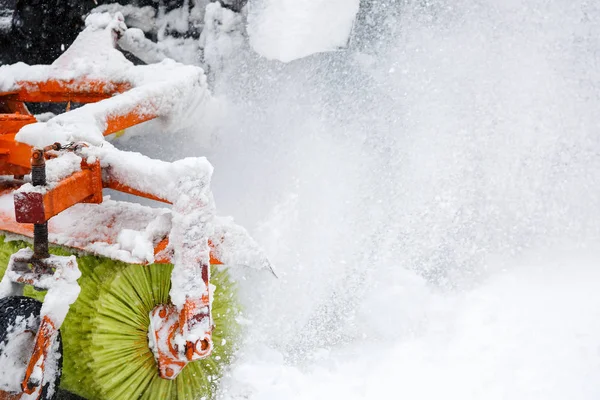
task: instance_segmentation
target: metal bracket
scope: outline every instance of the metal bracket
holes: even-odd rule
[[[187,340],[183,334],[187,323],[181,324],[181,315],[173,305],[158,305],[150,312],[149,341],[149,346],[153,352],[158,365],[159,372],[159,376],[164,379],[173,380],[189,362],[205,358],[209,356],[213,349],[213,343],[211,337],[210,332],[206,332],[202,338]]]

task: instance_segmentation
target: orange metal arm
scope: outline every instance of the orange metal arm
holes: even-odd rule
[[[134,195],[169,204],[171,204],[171,202],[156,196],[133,188],[120,182],[109,176],[103,180],[103,187]]]
[[[111,97],[115,93],[121,93],[131,89],[130,83],[117,83],[99,80],[89,80],[81,79],[79,80],[52,80],[37,82],[16,82],[20,89],[16,91],[10,92],[0,93],[0,96],[13,101],[30,102],[63,102],[90,103]]]
[[[6,134],[0,135],[0,147],[1,151],[0,158],[0,175],[20,175],[29,174],[30,168],[31,146],[15,141],[15,133]]]
[[[48,190],[44,193],[36,192],[16,192],[14,196],[16,221],[22,223],[44,223],[54,216],[68,208],[78,203],[102,203],[102,194],[101,171],[99,163],[88,166],[83,166],[82,171],[77,172],[60,182],[54,187]]]
[[[15,91],[0,93],[0,102],[7,111],[25,114],[27,110],[23,102],[61,102],[92,103],[109,98],[115,94],[122,93],[132,88],[128,82],[113,82],[98,80],[90,80],[80,79],[78,80],[52,80],[37,82],[16,82],[20,89]],[[122,130],[157,117],[157,113],[149,112],[147,105],[139,105],[129,112],[124,114],[116,113],[110,115],[107,119],[104,135],[109,135]],[[7,121],[0,121],[3,130],[10,129]],[[14,132],[15,133],[24,125],[20,125]],[[11,132],[14,127],[10,126]]]
[[[56,333],[57,330],[53,321],[48,316],[44,316],[38,332],[36,336],[36,341],[31,358],[26,369],[25,376],[21,384],[21,387],[24,393],[31,394],[38,390],[38,386],[30,385],[30,381],[36,367],[40,363],[39,367],[43,370],[46,359],[52,344],[52,339]],[[22,282],[24,283],[31,284],[28,282]]]
[[[126,114],[121,114],[111,115],[106,119],[107,126],[104,132],[105,136],[115,133],[143,122],[151,120],[159,116],[155,114],[147,112],[146,107],[142,106],[137,106],[134,110]]]
[[[24,175],[29,173],[31,148],[30,146],[15,141],[15,135],[23,126],[37,122],[36,118],[30,114],[24,104],[20,102],[6,101],[0,100],[0,110],[10,112],[9,114],[0,114],[0,175]]]
[[[3,135],[11,133],[16,133],[24,126],[33,123],[38,122],[34,116],[27,114],[13,113],[15,114],[0,114],[0,135]]]
[[[88,165],[82,162],[82,171],[72,174],[44,193],[34,192],[15,192],[15,209],[17,221],[23,223],[42,223],[48,220],[53,216],[78,203],[102,203],[102,189],[107,188],[166,203],[170,202],[156,196],[130,187],[110,177],[103,182],[101,168],[99,163]],[[31,152],[30,147],[16,142],[11,142],[18,151],[5,156],[0,150],[0,173],[2,169],[2,157],[18,156],[24,160],[18,161],[23,163],[26,156],[30,157]],[[2,136],[0,136],[0,149],[2,148]],[[23,169],[27,174],[30,169]],[[25,146],[24,149],[17,145]]]
[[[22,102],[61,102],[92,103],[109,98],[116,94],[125,92],[131,88],[131,84],[124,82],[119,83],[97,80],[49,80],[40,82],[18,82],[19,90],[11,92],[0,93],[0,102],[14,105],[10,108],[23,113],[27,111]],[[108,135],[157,117],[154,113],[148,112],[147,106],[140,106],[125,114],[114,114],[109,116],[106,121],[107,126],[103,135]]]

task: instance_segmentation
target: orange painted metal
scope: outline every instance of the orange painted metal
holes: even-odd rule
[[[45,359],[49,353],[50,346],[52,345],[52,339],[56,334],[57,331],[54,323],[48,316],[44,316],[37,334],[36,337],[36,341],[33,352],[26,370],[25,376],[22,382],[21,387],[24,393],[31,394],[38,390],[40,385],[29,385],[30,380],[33,373],[41,358],[41,365],[37,366],[44,370]]]
[[[88,166],[82,166],[82,170],[73,174],[61,181],[54,187],[44,192],[16,192],[14,196],[16,221],[22,223],[36,223],[40,224],[47,221],[52,217],[72,206],[79,203],[102,203],[102,190],[101,171],[99,163]]]
[[[157,117],[158,115],[147,110],[147,106],[139,105],[129,112],[124,114],[114,114],[109,116],[106,121],[106,128],[104,132],[105,136],[118,132],[143,122],[151,120]]]
[[[34,116],[27,114],[17,113],[8,114],[0,114],[0,175],[24,175],[29,173],[30,168],[30,163],[31,147],[15,141],[15,135],[23,126],[37,122]],[[18,108],[13,104],[12,108]]]
[[[10,232],[33,239],[33,224],[16,222],[14,218],[5,214],[0,211],[0,230]],[[160,264],[165,264],[172,263],[173,261],[168,253],[164,252],[169,243],[168,238],[163,238],[155,247],[154,252],[155,258],[154,262]],[[211,265],[222,265],[223,263],[211,251],[210,256],[210,261]],[[50,233],[58,233],[50,225]],[[87,250],[82,247],[73,247],[76,249],[84,251]]]
[[[8,114],[0,114],[0,175],[22,175],[30,173],[32,148],[15,140],[15,135],[25,125],[36,122],[35,118],[29,114],[23,102],[62,102],[89,103],[106,99],[117,93],[121,93],[131,88],[129,84],[85,79],[81,80],[50,80],[42,82],[18,82],[19,90],[8,93],[0,93],[0,111]],[[81,166],[82,170],[63,179],[56,184],[27,192],[14,192],[15,218],[0,211],[0,229],[9,231],[33,238],[33,224],[45,223],[52,217],[78,203],[102,203],[102,188],[108,188],[166,203],[170,201],[131,187],[112,177],[110,171],[101,169],[99,162],[89,165],[84,161]],[[168,351],[159,354],[158,363],[160,376],[172,380],[189,361],[208,356],[212,350],[211,326],[205,337],[193,343],[187,342],[183,351],[186,359],[181,359],[181,352],[173,347],[175,335],[182,334],[191,327],[210,317],[210,302],[207,294],[199,298],[188,298],[180,311],[174,305],[160,306],[159,315],[165,328],[166,337],[160,337],[159,332],[155,332],[157,343],[167,344]],[[158,117],[154,104],[141,102],[131,109],[109,113],[106,120],[105,136]],[[56,330],[55,325],[48,317],[44,317],[36,338],[36,344],[22,384],[22,390],[30,395],[36,388],[28,384],[36,367],[43,367],[43,361],[48,352],[51,340]],[[155,246],[156,263],[172,263],[168,248],[168,238],[164,238]],[[207,287],[209,283],[209,265],[202,265],[202,278]],[[221,264],[211,251],[210,264]]]
[[[32,102],[64,102],[87,103],[96,102],[111,97],[113,94],[125,92],[131,88],[130,84],[126,82],[113,82],[98,80],[78,79],[80,80],[51,80],[35,82],[17,82],[19,90],[11,92],[0,93],[0,98],[4,98],[11,101]]]
[[[13,217],[3,213],[0,210],[0,230],[10,232],[33,239],[33,224],[16,222]],[[168,238],[165,238],[156,245],[154,250],[155,258],[155,263],[162,264],[173,263],[169,253],[163,251],[168,247],[169,242]],[[221,265],[223,264],[211,251],[210,256],[210,263],[213,265]],[[50,233],[59,233],[54,230],[51,224],[49,228]],[[76,249],[84,251],[87,250],[82,247],[73,247]]]
[[[9,392],[0,391],[0,400],[20,400],[23,394],[21,393],[17,394],[7,393]]]
[[[203,311],[207,310],[210,305],[209,298],[203,295],[201,299],[195,299],[187,298],[183,308],[179,314],[179,329],[181,334],[185,334],[185,330],[198,323],[202,320],[210,316]],[[193,361],[195,358],[208,356],[212,350],[212,348],[207,340],[201,339],[196,342],[186,342],[185,347],[185,354],[187,361]],[[203,351],[198,350],[198,343]],[[210,331],[205,334],[210,335]]]
[[[133,188],[118,181],[111,176],[106,177],[106,175],[103,183],[103,187],[138,196],[165,203],[170,204],[172,203],[169,201],[153,195]]]
[[[5,106],[0,108],[7,108],[12,112],[18,111],[23,114],[28,111],[22,102],[66,102],[70,105],[66,111],[69,111],[71,102],[78,103],[91,103],[112,97],[114,94],[123,93],[131,88],[131,84],[124,82],[119,83],[97,80],[49,80],[38,82],[16,82],[20,89],[17,91],[0,93],[0,102]],[[156,113],[151,111],[153,107],[147,104],[141,104],[124,113],[112,113],[107,117],[104,135],[109,135],[157,117]]]
[[[28,224],[20,223],[16,222],[13,216],[7,215],[3,213],[0,213],[0,230],[13,233],[27,237],[33,238],[33,224]]]
[[[37,122],[36,118],[29,114],[13,113],[8,114],[0,114],[0,135],[9,134],[15,134],[24,126],[33,123]]]
[[[12,166],[15,166],[27,169],[29,172],[30,166],[31,150],[33,149],[28,145],[15,141],[15,133],[6,134],[0,135],[0,149],[4,150],[4,154],[0,155],[0,170],[10,170]]]
[[[29,111],[24,103],[20,101],[15,101],[0,97],[0,113],[4,113],[11,114],[16,113],[26,115],[30,115]]]
[[[73,102],[82,103],[95,102],[129,90],[131,86],[127,83],[123,83],[84,79],[82,80],[52,80],[37,82],[18,82],[19,90],[0,94],[0,110],[10,112],[10,114],[0,114],[0,175],[25,175],[30,172],[32,147],[15,140],[16,133],[24,126],[37,121],[28,111],[23,102]],[[130,187],[111,176],[109,171],[102,171],[99,164],[86,165],[85,161],[82,165],[82,171],[72,174],[44,193],[33,193],[15,194],[17,199],[16,204],[16,220],[0,212],[0,229],[29,237],[33,236],[33,223],[41,223],[77,203],[102,203],[102,189],[107,188],[169,204],[168,200]],[[148,105],[139,105],[130,112],[110,115],[107,119],[107,126],[104,135],[110,134],[156,117],[149,109]],[[168,247],[168,237],[157,243],[155,250],[156,263],[171,263],[170,255],[163,251]],[[223,264],[211,252],[210,264]],[[10,191],[14,190],[14,185],[5,189]],[[56,157],[47,153],[46,158]]]
[[[161,321],[161,326],[157,327],[153,330],[154,340],[158,344],[157,360],[159,375],[167,379],[174,379],[179,372],[186,366],[187,362],[180,360],[178,352],[174,345],[175,341],[175,336],[179,329],[179,325],[177,317],[177,309],[172,305],[160,305],[151,311],[151,319],[156,318],[157,314]]]
[[[178,312],[176,307],[172,305],[159,305],[154,308],[151,313],[151,331],[154,336],[154,342],[159,344],[156,350],[159,374],[163,379],[174,379],[189,362],[203,358],[209,355],[212,349],[208,340],[200,339],[194,343],[186,341],[184,349],[179,349],[176,336],[184,330],[186,325],[193,323],[194,319],[199,321],[203,314],[191,314],[193,306],[186,303],[182,311]],[[189,320],[185,320],[185,325],[181,321],[190,316],[193,318]],[[185,358],[181,358],[182,353]]]
[[[162,240],[156,245],[154,250],[155,260],[156,263],[170,263],[171,261],[170,256],[167,252],[166,250],[168,246],[169,242],[168,238],[165,238]]]

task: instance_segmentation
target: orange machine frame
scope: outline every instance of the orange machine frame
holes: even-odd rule
[[[78,80],[51,80],[39,82],[17,82],[19,90],[0,93],[0,175],[12,175],[18,180],[31,171],[32,146],[15,141],[15,136],[23,126],[37,122],[36,118],[27,109],[25,102],[37,102],[90,103],[100,101],[131,89],[129,83],[114,83],[108,81],[82,79]],[[30,193],[15,199],[15,207],[16,221],[0,217],[0,229],[30,237],[34,236],[32,223],[42,223],[77,203],[102,203],[102,189],[107,188],[165,203],[169,201],[131,187],[119,181],[106,170],[102,172],[99,163],[89,164],[82,162],[81,171],[70,175],[44,194]],[[107,119],[104,134],[106,136],[157,117],[155,114],[139,113],[135,107],[132,111],[125,113],[113,113]],[[155,246],[155,254],[159,255],[168,246],[168,238],[165,238]],[[168,258],[158,256],[156,263],[170,263]],[[211,264],[222,264],[211,253]],[[4,187],[2,191],[15,188]],[[51,146],[44,150],[53,150]],[[51,156],[46,153],[47,158]]]
[[[0,194],[17,189],[23,182],[24,175],[29,174],[37,157],[42,164],[45,159],[53,157],[51,150],[62,150],[62,145],[57,143],[44,149],[35,149],[14,139],[23,126],[38,122],[27,110],[26,102],[59,102],[90,103],[100,101],[131,89],[130,84],[96,80],[81,79],[76,80],[50,80],[39,82],[17,82],[18,90],[0,93],[0,175],[12,175],[14,179],[0,183]],[[99,162],[91,163],[82,160],[81,171],[74,173],[42,192],[14,193],[15,219],[0,213],[0,229],[33,238],[33,224],[43,224],[57,214],[78,203],[101,203],[103,199],[102,189],[108,188],[162,202],[169,203],[169,201],[131,187],[112,176],[109,170],[102,170]],[[122,113],[112,113],[107,117],[104,135],[106,136],[157,117],[138,106],[131,111]],[[34,351],[27,368],[22,385],[23,392],[30,394],[36,389],[27,385],[39,358],[48,351],[49,337],[58,328],[46,317],[40,329]],[[161,322],[182,329],[184,325],[193,319],[200,306],[208,303],[208,299],[187,300],[183,308],[178,313],[171,305],[160,311]],[[173,355],[161,355],[159,362],[159,374],[166,379],[174,379],[174,370],[180,370],[186,364]],[[170,257],[163,251],[168,245],[168,238],[164,237],[155,247],[156,263],[171,263]],[[191,343],[186,343],[186,359],[191,362],[194,350],[200,353],[211,351],[201,342],[201,350],[195,349]],[[170,342],[175,331],[170,329],[168,335],[157,339]],[[210,264],[222,264],[213,255],[211,250]],[[205,280],[208,286],[208,275]]]

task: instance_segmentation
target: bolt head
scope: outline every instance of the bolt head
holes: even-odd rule
[[[209,342],[205,339],[201,339],[203,340],[198,340],[195,345],[195,349],[198,354],[203,354],[209,347]]]

